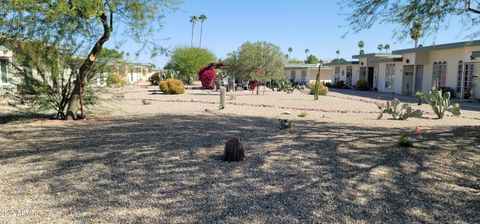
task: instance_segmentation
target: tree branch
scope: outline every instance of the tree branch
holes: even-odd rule
[[[471,5],[471,0],[469,0],[467,6],[467,11],[472,12],[476,14],[480,14],[480,10],[472,8]]]

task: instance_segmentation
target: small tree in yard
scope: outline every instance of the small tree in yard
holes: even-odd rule
[[[12,73],[15,78],[11,81],[17,86],[17,91],[13,91],[9,93],[9,99],[14,101],[10,104],[31,111],[45,111],[56,110],[56,118],[62,119],[65,118],[65,110],[68,105],[68,99],[73,90],[74,84],[76,80],[77,70],[75,69],[82,61],[74,57],[75,52],[67,49],[60,49],[41,42],[31,42],[8,40],[10,49],[17,53],[15,54],[11,64],[13,69]],[[94,95],[99,91],[92,91],[88,87],[85,92],[85,105],[87,106],[95,103],[99,99]],[[87,83],[96,81],[97,75],[96,69],[103,67],[102,65],[96,65],[95,71],[90,72],[85,79]]]
[[[208,50],[203,48],[180,47],[176,47],[173,51],[171,56],[170,63],[171,68],[179,72],[179,78],[185,83],[189,84],[193,82],[193,80],[198,80],[198,72],[200,68],[216,61],[216,58],[214,54]]]
[[[282,79],[284,72],[283,70],[284,66],[284,54],[279,47],[271,43],[265,42],[246,42],[237,50],[230,53],[225,61],[228,67],[228,72],[237,78],[253,80],[263,82]],[[258,93],[258,87],[257,89],[257,95]]]
[[[84,0],[72,1],[44,1],[17,0],[4,2],[0,8],[0,36],[13,40],[32,42],[40,41],[49,46],[59,48],[78,49],[76,56],[84,58],[78,67],[77,81],[68,99],[68,108],[66,114],[68,118],[77,119],[77,113],[82,107],[82,96],[87,86],[87,79],[105,43],[117,32],[131,37],[137,41],[143,41],[144,45],[140,50],[148,49],[155,42],[148,39],[160,24],[155,22],[159,22],[164,16],[165,10],[175,10],[178,4],[176,0],[94,0],[88,1]],[[9,41],[0,43],[10,48]]]

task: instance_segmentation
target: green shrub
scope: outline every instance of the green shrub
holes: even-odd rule
[[[298,117],[300,117],[302,118],[308,116],[308,113],[304,111],[300,113],[299,112]]]
[[[106,81],[107,85],[107,86],[112,87],[122,87],[126,85],[127,83],[127,81],[121,75],[117,74],[109,74]]]
[[[185,91],[185,87],[182,81],[181,80],[173,79],[168,79],[166,80],[161,80],[159,85],[161,90],[164,94],[183,94]]]
[[[292,93],[294,90],[294,88],[291,82],[288,80],[282,79],[284,80],[280,80],[276,81],[277,89],[279,91],[283,91],[287,93]]]
[[[318,91],[318,95],[323,95],[323,96],[327,95],[329,90],[328,87],[326,87],[323,83],[319,83]],[[309,85],[309,87],[311,90],[310,94],[312,94],[312,96],[315,92],[315,82],[311,82]]]
[[[370,90],[370,85],[368,81],[364,80],[358,80],[356,83],[356,89],[360,91],[366,91]]]
[[[159,85],[160,80],[160,76],[158,72],[153,74],[148,78],[148,82],[149,81],[151,85]]]

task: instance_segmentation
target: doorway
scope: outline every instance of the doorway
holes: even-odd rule
[[[403,67],[404,72],[403,73],[402,89],[402,93],[407,95],[411,95],[413,94],[413,90],[412,86],[413,82],[413,74],[414,66],[412,65],[408,65]]]
[[[423,65],[417,65],[416,69],[415,84],[415,92],[420,92],[422,91],[423,81],[423,71],[424,69]]]
[[[374,76],[374,67],[368,67],[368,80],[367,80],[369,84],[369,88],[371,89],[373,88]]]
[[[350,89],[352,86],[352,66],[347,66],[346,79],[346,84]]]
[[[366,82],[366,67],[360,67],[360,71],[359,80],[365,80]]]

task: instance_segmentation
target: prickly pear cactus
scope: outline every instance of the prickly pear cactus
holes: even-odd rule
[[[381,119],[382,118],[384,113],[390,114],[396,120],[405,120],[411,117],[420,117],[423,115],[423,111],[419,110],[415,110],[407,104],[401,104],[401,102],[396,98],[391,101],[387,101],[386,106],[379,106],[378,108],[381,110],[379,115],[376,119]]]
[[[446,112],[449,112],[458,117],[461,113],[461,109],[458,103],[451,105],[450,102],[450,97],[451,97],[449,92],[442,93],[442,91],[440,90],[434,90],[427,93],[425,94],[425,98],[431,107],[434,112],[438,117],[440,120],[444,117]]]

